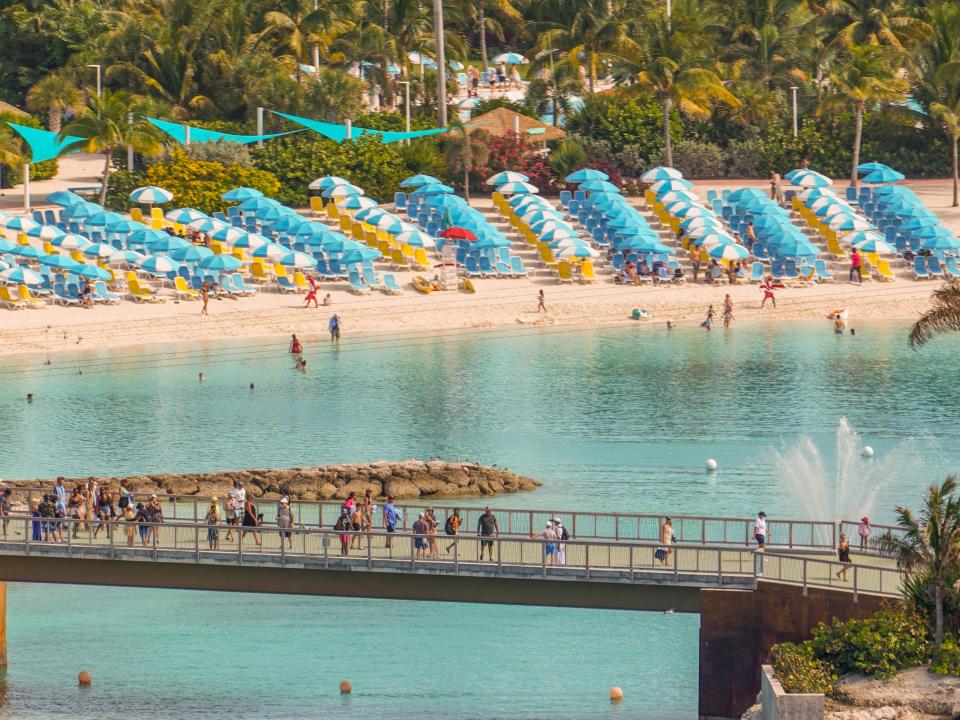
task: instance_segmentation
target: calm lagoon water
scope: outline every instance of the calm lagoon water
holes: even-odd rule
[[[5,419],[0,454],[0,478],[240,468],[439,456],[503,465],[544,481],[542,490],[498,501],[510,506],[748,516],[763,508],[772,516],[807,517],[817,505],[848,516],[866,511],[877,521],[890,520],[894,503],[914,503],[925,485],[960,465],[958,339],[946,337],[917,354],[906,349],[904,325],[865,325],[855,337],[833,335],[826,323],[742,327],[706,334],[693,329],[629,328],[576,332],[560,329],[415,339],[347,338],[339,349],[314,340],[307,345],[308,373],[294,372],[281,344],[261,340],[182,347],[86,351],[0,363],[0,412]],[[534,608],[22,585],[10,588],[10,669],[0,692],[0,717],[153,718],[183,717],[290,718],[336,716],[350,718],[695,718],[698,618],[691,616]],[[876,457],[836,475],[836,433],[843,417],[876,449]],[[798,469],[797,456],[814,454],[826,473],[825,489]],[[92,670],[96,684],[86,692],[74,689],[75,672],[82,667]],[[625,688],[627,702],[611,707],[605,692],[614,683]],[[345,676],[355,682],[355,695],[343,700],[335,688]],[[721,463],[717,474],[703,472],[707,456]]]

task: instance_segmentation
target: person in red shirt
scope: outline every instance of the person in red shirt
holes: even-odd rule
[[[307,278],[310,288],[305,298],[305,307],[309,307],[310,302],[313,301],[315,307],[319,307],[317,297],[318,286],[313,276],[308,274]]]
[[[761,288],[763,290],[764,296],[760,307],[763,308],[767,300],[771,300],[774,308],[776,308],[776,303],[773,288],[773,277],[768,275]]]
[[[862,285],[862,259],[858,250],[854,247],[851,257],[851,265],[849,275],[849,280],[851,284],[855,273],[858,279],[858,284]]]

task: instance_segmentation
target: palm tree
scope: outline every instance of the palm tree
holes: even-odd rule
[[[901,530],[900,536],[889,535],[883,542],[883,547],[896,556],[899,567],[911,575],[925,575],[933,586],[935,609],[934,652],[939,651],[944,635],[944,600],[948,574],[955,570],[960,559],[960,497],[954,494],[957,489],[957,478],[951,474],[939,486],[931,484],[925,497],[923,509],[917,517],[906,507],[900,506],[896,507],[897,523]]]
[[[714,102],[722,102],[734,108],[739,107],[739,101],[724,85],[714,68],[719,67],[701,45],[703,39],[684,30],[681,22],[670,23],[662,13],[655,13],[643,26],[648,45],[643,64],[644,69],[637,74],[638,87],[653,93],[660,102],[663,112],[664,154],[666,164],[671,167],[673,162],[670,122],[672,108],[676,106],[682,113],[701,120],[709,118]]]
[[[458,120],[449,124],[449,131],[445,134],[448,140],[445,153],[448,165],[452,173],[459,170],[463,173],[464,197],[469,203],[470,181],[470,170],[476,164],[482,164],[486,146],[477,133],[470,133],[465,125]]]
[[[960,143],[960,95],[954,94],[949,104],[937,102],[931,104],[930,110],[934,117],[939,120],[951,144],[952,158],[952,178],[953,192],[952,207],[960,207],[960,196],[958,196],[958,172],[960,168],[958,164],[958,143]]]
[[[858,178],[856,168],[859,163],[864,115],[868,107],[880,103],[904,99],[908,84],[895,69],[895,54],[884,48],[874,45],[852,47],[838,55],[836,63],[828,75],[828,89],[818,108],[818,115],[849,109],[853,105],[855,124],[853,158],[851,172],[851,185],[855,187]]]
[[[162,147],[157,129],[142,117],[138,103],[128,92],[104,90],[100,99],[94,93],[89,97],[87,107],[81,115],[68,123],[60,132],[60,139],[70,135],[87,138],[84,144],[87,153],[104,153],[104,164],[100,197],[100,204],[105,203],[108,187],[112,154],[116,149],[131,145],[135,151],[149,155],[158,153]]]
[[[582,94],[583,88],[578,66],[566,58],[546,71],[543,78],[538,78],[531,81],[527,89],[526,101],[535,111],[539,115],[552,113],[553,125],[556,126],[560,115],[570,116],[573,98]]]
[[[349,0],[334,2],[327,0],[283,0],[279,3],[280,9],[267,12],[264,16],[264,29],[260,35],[261,39],[280,35],[282,44],[296,61],[295,75],[298,83],[301,79],[300,64],[310,60],[315,67],[319,66],[320,54],[326,51],[334,37],[339,33],[348,30],[354,11],[354,4]]]
[[[944,333],[960,333],[960,284],[956,280],[950,279],[939,288],[933,292],[933,306],[928,310],[913,325],[908,341],[911,348],[918,349],[935,337]]]
[[[59,132],[61,126],[64,113],[68,111],[75,111],[81,108],[83,104],[83,95],[70,76],[64,73],[51,73],[33,85],[27,95],[26,100],[28,108],[35,111],[46,111],[48,115],[48,129],[53,132]]]
[[[882,45],[901,50],[929,32],[929,26],[911,10],[910,4],[897,0],[828,0],[824,5],[826,12],[818,20],[828,31],[830,38],[829,43],[835,47],[846,48],[856,45]]]

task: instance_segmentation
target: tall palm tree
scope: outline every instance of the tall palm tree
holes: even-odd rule
[[[901,531],[900,536],[888,536],[883,543],[884,548],[895,555],[899,566],[909,574],[927,576],[933,586],[935,609],[934,650],[939,651],[944,635],[944,598],[948,574],[955,570],[960,559],[960,497],[955,494],[958,486],[956,476],[950,475],[939,486],[931,484],[925,497],[922,511],[917,517],[906,507],[900,506],[896,507],[897,523]]]
[[[829,87],[818,108],[818,114],[827,114],[853,108],[855,117],[855,126],[853,156],[851,172],[851,185],[856,186],[858,178],[856,168],[859,163],[864,115],[868,107],[881,103],[904,99],[908,84],[897,70],[897,54],[877,45],[852,46],[839,54],[828,76]]]
[[[470,172],[472,167],[483,163],[486,146],[479,136],[469,132],[467,126],[458,120],[449,124],[449,131],[445,135],[447,141],[445,149],[446,160],[451,172],[462,172],[464,187],[464,198],[468,203],[470,198]]]
[[[112,155],[115,150],[127,146],[132,146],[135,151],[150,155],[158,153],[162,146],[157,129],[142,117],[138,103],[128,92],[104,90],[101,98],[91,94],[84,112],[65,126],[60,133],[61,139],[69,135],[87,138],[84,144],[87,153],[104,153],[104,162],[100,200],[101,205],[105,202],[108,188]]]
[[[831,45],[845,49],[854,45],[883,45],[899,50],[904,49],[929,32],[929,25],[921,19],[908,3],[897,0],[827,0],[824,6],[826,12],[817,21],[828,30]]]
[[[311,62],[315,66],[319,66],[320,54],[326,51],[334,37],[350,28],[355,6],[351,0],[339,0],[335,2],[328,0],[281,0],[278,10],[269,11],[264,16],[264,27],[260,38],[278,37],[282,45],[296,61],[295,74],[298,84],[301,80],[300,63]]]
[[[936,102],[931,104],[930,110],[933,115],[941,124],[951,145],[952,167],[952,182],[953,188],[952,207],[960,207],[960,197],[958,185],[960,181],[960,164],[958,164],[958,143],[960,143],[960,94],[954,93],[948,102],[944,103]]]
[[[580,76],[578,66],[566,57],[544,73],[543,77],[532,80],[529,84],[526,95],[527,103],[532,106],[538,115],[551,113],[553,125],[557,125],[561,114],[568,116],[572,109],[572,99],[583,93],[583,86]]]
[[[960,333],[960,282],[950,279],[932,293],[933,305],[913,324],[909,338],[909,344],[911,348],[918,349],[935,337],[944,333]]]
[[[83,106],[83,94],[70,76],[65,73],[58,72],[48,75],[33,85],[27,95],[26,100],[28,108],[35,111],[46,111],[48,115],[48,129],[53,132],[59,132],[64,114],[68,111],[76,111]]]
[[[721,102],[733,108],[739,107],[739,100],[726,88],[715,70],[718,66],[706,49],[701,45],[702,39],[687,33],[680,22],[671,22],[660,12],[652,15],[642,26],[648,44],[643,63],[644,69],[637,74],[638,88],[652,92],[660,102],[663,112],[664,154],[666,165],[671,166],[673,162],[670,122],[671,112],[675,105],[682,113],[701,120],[709,118],[714,102]]]

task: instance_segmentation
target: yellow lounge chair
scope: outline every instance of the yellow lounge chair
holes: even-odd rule
[[[329,202],[326,206],[327,215],[330,219],[335,220],[339,217],[340,214],[335,202]]]
[[[390,258],[393,266],[398,269],[405,269],[408,265],[408,258],[405,257],[400,248],[391,248],[390,253]]]
[[[151,218],[150,225],[151,229],[158,230],[162,230],[164,226],[164,222],[162,218],[158,219],[159,218]]]
[[[894,281],[895,276],[887,260],[882,258],[879,258],[876,263],[875,267],[878,278],[882,281]]]
[[[165,302],[165,298],[157,295],[142,286],[136,277],[130,279],[128,276],[128,294],[137,302]]]
[[[109,277],[104,280],[109,284],[113,284],[117,282],[116,274],[113,269],[109,268],[101,259],[97,264],[100,268],[109,273]]]
[[[580,265],[581,277],[583,282],[588,283],[593,283],[596,279],[595,271],[591,260],[584,260]]]
[[[178,297],[184,297],[191,300],[196,300],[200,299],[200,293],[188,286],[185,279],[178,275],[174,280],[174,289]]]
[[[307,292],[311,289],[305,275],[302,271],[295,271],[293,277],[293,285],[303,292]]]
[[[567,261],[560,261],[557,267],[558,278],[561,283],[573,281],[573,276],[571,264]]]
[[[427,256],[425,248],[421,247],[417,247],[413,249],[413,261],[415,266],[419,269],[426,270],[430,268],[430,262]]]
[[[143,222],[143,215],[141,207],[133,207],[130,211],[131,220],[138,222]]]
[[[272,274],[262,262],[255,261],[251,265],[250,272],[253,279],[263,283],[272,280]]]
[[[322,197],[318,196],[310,196],[310,208],[313,215],[318,215],[322,213],[324,209],[323,201]]]
[[[48,241],[44,241],[43,246],[44,252],[50,255],[55,255],[59,254],[59,250]]]
[[[24,233],[18,231],[17,238],[17,243],[22,246],[30,245],[30,238]]]
[[[46,307],[45,301],[32,295],[27,285],[21,283],[18,287],[18,293],[20,298],[26,303],[28,307],[37,309]]]
[[[542,244],[539,252],[541,260],[547,268],[555,268],[557,264],[557,261],[553,253],[552,249]]]
[[[10,309],[24,309],[28,306],[24,301],[12,294],[9,287],[5,286],[0,286],[0,303]]]
[[[150,216],[151,219],[164,220],[164,213],[162,208],[158,207],[151,207],[151,211]]]

